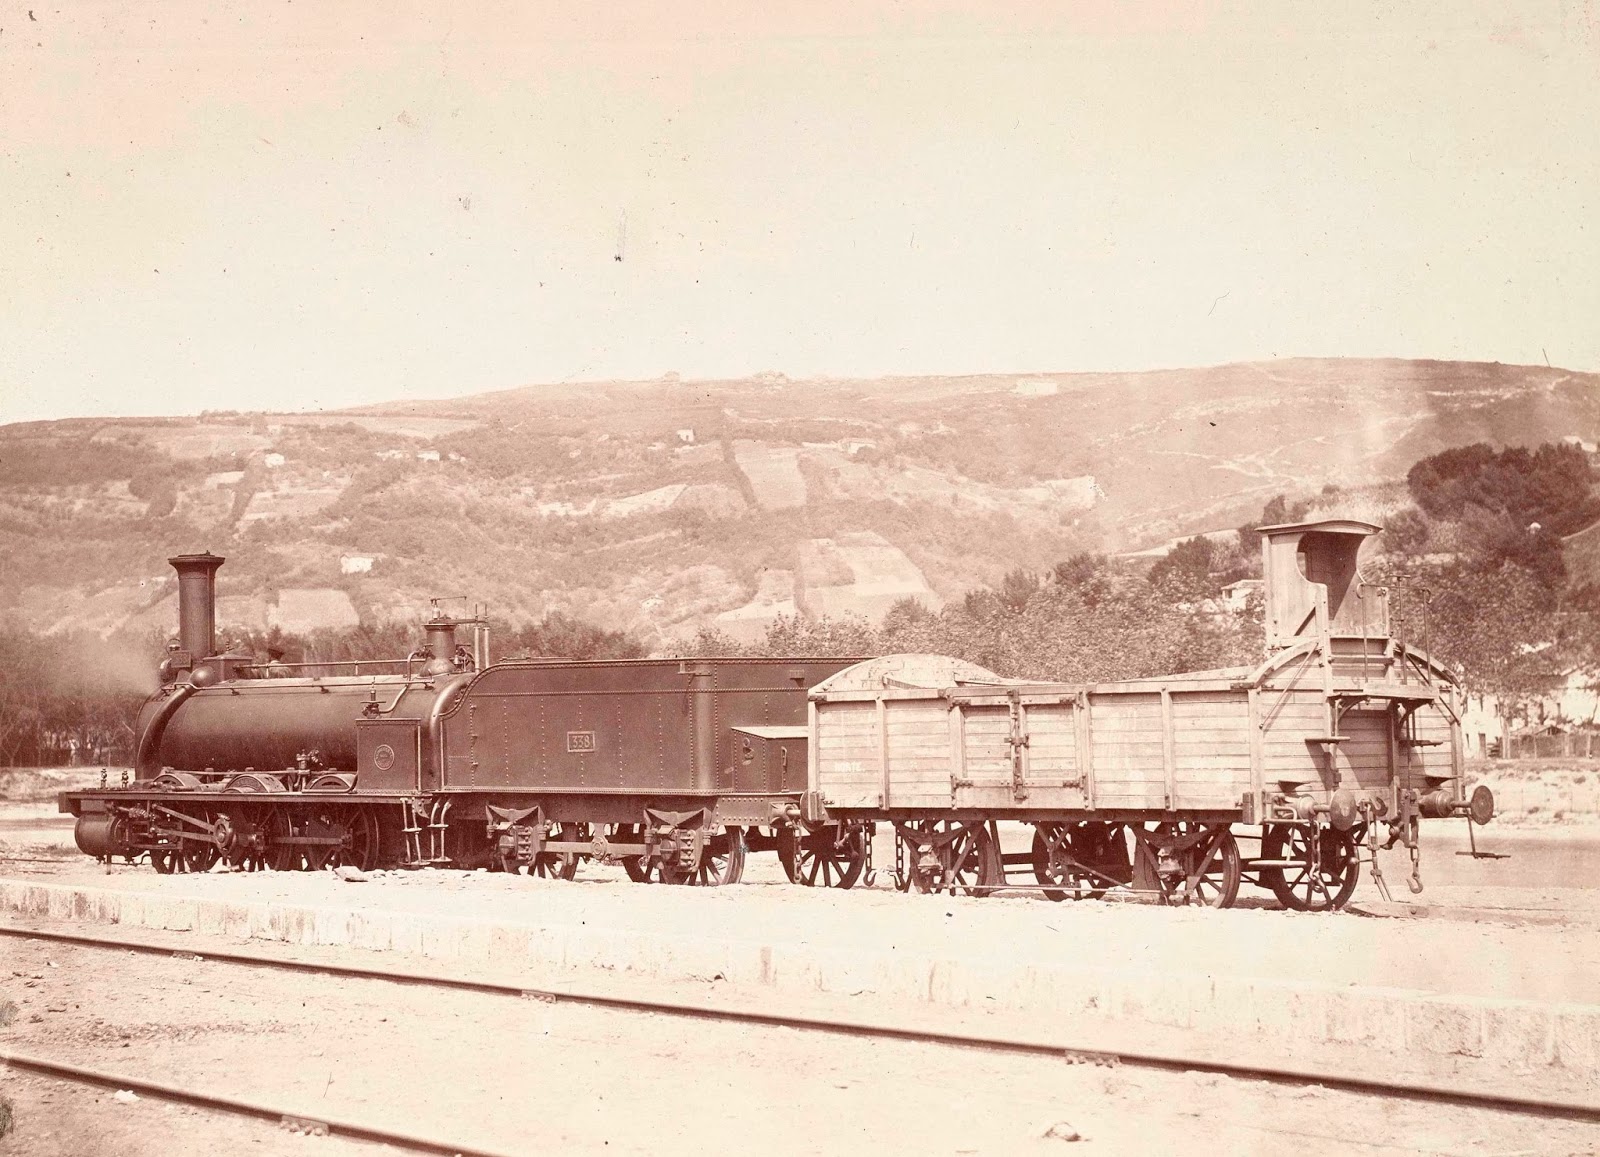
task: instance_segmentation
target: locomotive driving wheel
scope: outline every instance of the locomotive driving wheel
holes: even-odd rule
[[[150,861],[157,873],[164,874],[172,874],[178,871],[181,863],[181,857],[180,848],[175,845],[155,848],[150,850]]]
[[[201,809],[195,817],[206,825],[206,831],[186,828],[186,832],[191,838],[184,839],[181,846],[181,870],[192,873],[208,872],[219,860],[221,853],[215,841],[215,816],[207,809]]]
[[[999,850],[986,822],[938,821],[921,820],[897,825],[895,879],[898,890],[934,893],[942,891],[980,897],[988,894],[986,888],[1003,883]]]
[[[294,818],[288,809],[280,807],[271,810],[261,824],[263,847],[261,858],[267,868],[276,871],[299,870],[303,865],[301,846],[287,842],[297,834]]]
[[[345,831],[345,843],[333,851],[328,860],[329,866],[352,866],[363,872],[369,871],[375,867],[378,859],[379,841],[378,821],[370,808],[357,807],[345,811],[340,825]]]
[[[858,823],[830,824],[813,829],[786,827],[779,830],[777,848],[780,861],[789,880],[802,885],[848,889],[858,881],[866,864],[869,834],[866,825]]]
[[[1359,879],[1359,846],[1363,833],[1363,824],[1345,833],[1331,827],[1314,828],[1308,825],[1274,825],[1267,828],[1262,837],[1261,859],[1283,863],[1260,868],[1259,878],[1285,908],[1294,911],[1324,911],[1341,909],[1349,902]]]

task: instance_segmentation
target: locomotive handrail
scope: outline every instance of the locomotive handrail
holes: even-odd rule
[[[248,664],[244,667],[252,672],[265,671],[270,678],[272,672],[280,670],[300,670],[312,668],[328,668],[351,667],[355,668],[352,674],[359,675],[361,666],[403,666],[409,669],[412,659],[359,659],[351,660],[306,661],[291,663],[276,661]]]

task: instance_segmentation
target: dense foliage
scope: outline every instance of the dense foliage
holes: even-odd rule
[[[1320,498],[1275,497],[1234,536],[1191,537],[1142,570],[1073,548],[1071,527],[1041,530],[1000,511],[961,510],[922,498],[899,502],[819,495],[802,513],[751,511],[735,519],[674,510],[647,536],[636,521],[530,520],[524,508],[472,498],[458,477],[466,466],[373,458],[374,434],[337,426],[303,438],[307,445],[336,445],[366,460],[314,533],[324,545],[356,541],[386,555],[399,583],[425,589],[471,589],[508,609],[528,605],[518,579],[538,566],[542,582],[582,582],[602,567],[624,576],[638,572],[641,542],[663,574],[714,559],[745,584],[764,566],[793,564],[770,550],[777,524],[803,517],[808,535],[828,536],[858,527],[864,509],[930,573],[982,542],[988,559],[1004,558],[1013,569],[935,611],[905,600],[876,625],[860,619],[781,619],[754,645],[705,630],[684,648],[692,653],[866,655],[912,651],[950,654],[1010,676],[1090,682],[1254,664],[1261,659],[1259,594],[1242,603],[1223,588],[1259,573],[1258,526],[1336,513],[1343,498],[1327,489]],[[1495,695],[1508,722],[1573,671],[1600,671],[1600,587],[1571,578],[1561,538],[1600,520],[1595,473],[1588,457],[1571,445],[1497,450],[1478,443],[1419,460],[1406,479],[1412,506],[1383,515],[1386,530],[1366,560],[1367,577],[1391,587],[1397,633],[1461,669],[1472,689]],[[164,632],[145,637],[75,633],[36,635],[14,628],[0,635],[0,763],[126,763],[137,705],[152,688]],[[150,504],[131,537],[97,540],[49,533],[66,514],[51,505],[15,505],[0,518],[31,542],[30,555],[0,559],[0,574],[48,565],[86,572],[159,575],[161,556],[194,542],[198,531],[163,501],[178,480],[239,465],[222,456],[175,463],[115,444],[91,446],[87,437],[62,463],[64,475],[87,485],[104,471],[129,478],[128,493]],[[663,644],[585,623],[582,614],[556,612],[496,628],[496,657],[636,658]],[[271,647],[293,664],[406,655],[418,642],[412,625],[387,624],[300,636],[235,630],[222,641],[229,649],[264,658]],[[515,446],[533,438],[554,459],[579,453],[634,472],[630,485],[672,477],[694,481],[698,467],[671,468],[630,448],[509,426],[453,443],[511,467]],[[230,573],[244,585],[328,582],[300,546],[274,546],[257,528],[245,528]],[[443,557],[412,583],[407,569],[425,557]],[[262,470],[251,465],[237,506]],[[330,451],[316,465],[335,470],[340,457]],[[11,458],[13,467],[31,474],[40,464]]]
[[[693,645],[696,653],[867,655],[901,652],[939,653],[960,657],[1003,675],[1075,682],[1095,682],[1256,663],[1261,657],[1259,601],[1235,612],[1189,598],[1195,592],[1168,578],[1116,573],[1103,558],[1076,555],[1042,577],[1014,570],[998,587],[981,589],[935,614],[909,599],[894,606],[878,627],[859,619],[779,619],[759,643],[743,647],[715,632],[702,632]]]

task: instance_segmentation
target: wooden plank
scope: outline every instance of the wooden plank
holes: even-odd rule
[[[875,702],[875,709],[879,740],[879,765],[881,780],[881,806],[886,808],[891,806],[891,767],[889,757],[889,739],[886,721],[886,703],[880,695]]]
[[[1082,706],[1075,707],[1073,715],[1078,761],[1084,785],[1085,808],[1092,811],[1098,807],[1098,800],[1095,762],[1093,752],[1093,735],[1091,719],[1086,697]]]
[[[1251,813],[1258,819],[1264,815],[1264,761],[1262,745],[1262,732],[1259,716],[1260,692],[1253,687],[1248,694],[1247,704],[1248,712],[1248,733],[1250,741],[1250,771]]]
[[[1248,772],[1235,768],[1180,770],[1173,782],[1177,785],[1236,785],[1242,790],[1248,787]]]
[[[1163,763],[1164,791],[1166,806],[1170,808],[1173,804],[1175,796],[1174,780],[1176,765],[1171,691],[1163,688],[1161,695],[1163,746]]]

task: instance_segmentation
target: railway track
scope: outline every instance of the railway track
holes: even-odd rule
[[[70,1082],[135,1093],[193,1107],[270,1121],[297,1132],[315,1135],[334,1135],[398,1147],[412,1152],[470,1157],[512,1157],[507,1152],[480,1148],[369,1124],[310,1113],[296,1107],[277,1105],[213,1092],[187,1085],[156,1081],[130,1073],[83,1066],[0,1048],[0,1062],[15,1070]]]
[[[1600,1124],[1600,1102],[1555,1096],[1544,1096],[1503,1088],[1468,1088],[1412,1078],[1379,1078],[1353,1068],[1295,1063],[1283,1058],[1229,1058],[1178,1049],[1154,1049],[1127,1042],[1076,1041],[1047,1034],[1005,1034],[957,1028],[939,1028],[890,1017],[848,1016],[777,1010],[729,1000],[688,1000],[651,994],[632,994],[573,986],[536,986],[411,969],[305,961],[236,950],[196,951],[148,941],[0,925],[0,936],[48,941],[83,947],[194,959],[325,976],[368,980],[670,1016],[1063,1058],[1070,1061],[1122,1065],[1172,1071],[1198,1071],[1281,1084],[1314,1085],[1357,1093]],[[296,1120],[294,1112],[144,1082],[154,1095],[256,1116]],[[139,1080],[111,1074],[73,1075],[74,1065],[59,1065],[53,1076],[139,1090]],[[422,1152],[478,1153],[483,1151],[397,1135],[380,1138]],[[41,1072],[55,1061],[0,1053],[0,1061]],[[361,1137],[364,1126],[321,1121],[330,1130]]]

